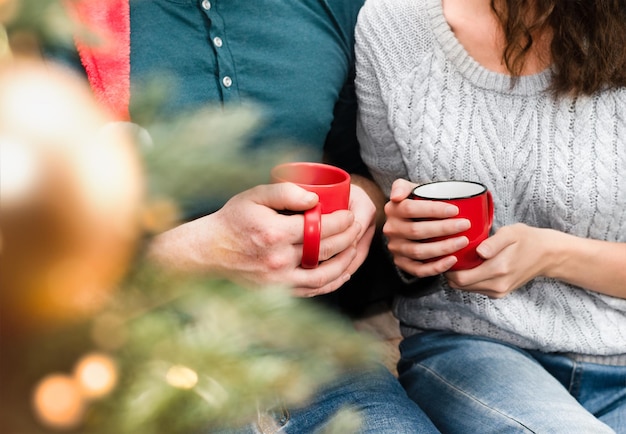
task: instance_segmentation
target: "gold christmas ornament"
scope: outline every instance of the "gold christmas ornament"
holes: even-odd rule
[[[10,22],[14,19],[18,12],[20,6],[19,1],[15,0],[0,0],[0,23],[6,23]]]
[[[85,318],[100,308],[125,272],[130,261],[140,231],[139,220],[143,191],[141,167],[132,142],[122,125],[111,124],[96,104],[85,82],[68,71],[35,61],[14,61],[0,67],[0,150],[2,154],[0,176],[0,298],[0,312],[3,322],[3,333],[33,331]]]

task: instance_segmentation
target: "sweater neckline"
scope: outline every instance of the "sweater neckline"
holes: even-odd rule
[[[442,0],[426,0],[427,8],[433,32],[436,40],[446,57],[463,77],[478,87],[497,92],[518,95],[535,95],[545,91],[549,86],[553,68],[548,68],[538,73],[519,77],[515,87],[511,88],[511,76],[487,69],[473,58],[469,54],[454,34],[445,18],[443,11]]]

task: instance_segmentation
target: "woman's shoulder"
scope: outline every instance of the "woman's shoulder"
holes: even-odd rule
[[[429,15],[428,11],[429,3],[437,2],[441,0],[366,0],[359,14],[357,29],[369,32],[384,32],[385,38],[398,41],[415,42],[414,37],[423,34],[429,26]]]
[[[376,50],[376,52],[384,51],[392,57],[401,56],[413,56],[422,54],[430,49],[433,38],[431,22],[431,6],[440,2],[440,0],[366,0],[358,19],[356,32],[357,36],[357,44],[366,49]]]
[[[359,16],[356,33],[357,80],[362,86],[369,86],[366,82],[374,77],[382,93],[391,93],[408,76],[416,69],[428,68],[428,58],[432,56],[435,39],[432,28],[434,5],[440,4],[440,0],[366,0]]]
[[[420,15],[426,11],[428,4],[434,2],[431,0],[366,0],[361,10],[361,15],[366,15],[370,14],[381,19],[394,19],[410,16]],[[436,1],[442,1],[440,0],[433,0]]]

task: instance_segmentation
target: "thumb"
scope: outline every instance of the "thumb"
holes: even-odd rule
[[[493,236],[489,237],[478,245],[476,249],[477,254],[484,259],[490,259],[496,256],[503,250],[516,242],[516,238],[509,236],[510,232],[498,232]]]
[[[319,201],[318,195],[303,188],[295,184],[286,182],[265,185],[263,194],[257,197],[257,202],[275,210],[305,211],[315,206]]]
[[[417,185],[417,184],[411,182],[403,179],[397,179],[393,184],[391,189],[390,196],[390,200],[394,202],[400,202],[408,197],[413,190]]]

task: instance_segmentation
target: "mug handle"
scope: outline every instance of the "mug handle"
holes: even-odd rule
[[[492,230],[491,229],[493,223],[494,215],[494,205],[492,196],[491,192],[487,189],[487,197],[488,215],[489,217],[488,230]]]
[[[321,205],[319,202],[318,204],[304,213],[304,226],[303,253],[301,263],[302,268],[309,269],[317,268],[319,261],[319,256],[321,232]]]

